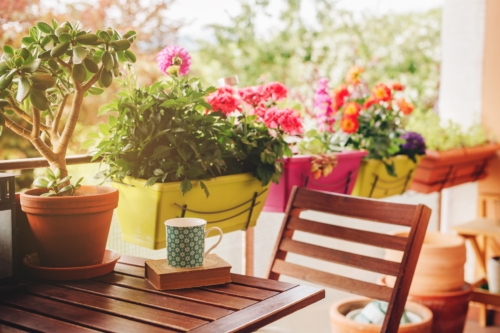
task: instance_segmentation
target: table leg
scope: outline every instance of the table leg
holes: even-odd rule
[[[486,327],[487,325],[487,308],[486,304],[479,303],[479,325],[482,327]]]
[[[466,236],[466,237],[470,242],[472,246],[479,264],[482,269],[484,274],[486,275],[486,268],[485,255],[485,251],[480,248],[476,239],[476,237],[472,236]]]
[[[254,276],[255,272],[254,271],[254,228],[253,227],[249,228],[245,231],[245,274],[250,276]]]

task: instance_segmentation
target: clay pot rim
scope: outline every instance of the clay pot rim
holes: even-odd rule
[[[81,199],[82,197],[89,198],[100,196],[108,194],[112,194],[119,191],[113,187],[109,187],[97,185],[83,185],[75,192],[85,192],[83,195],[69,196],[42,197],[39,195],[48,192],[48,190],[43,188],[32,188],[20,193],[21,197],[25,196],[31,198],[37,198],[41,200],[56,200],[63,201],[61,200]]]
[[[424,297],[439,297],[446,296],[450,297],[464,295],[471,292],[473,288],[474,287],[470,284],[464,281],[464,283],[460,289],[460,290],[451,291],[433,292],[419,292],[417,293],[413,292],[409,293],[409,296]],[[378,278],[377,283],[382,285],[387,286],[386,281],[386,275],[383,275]]]
[[[379,328],[382,326],[378,324],[373,324],[359,323],[347,318],[347,317],[338,311],[337,310],[340,306],[347,303],[364,302],[369,302],[373,299],[362,297],[354,297],[352,298],[344,299],[336,302],[330,307],[329,314],[331,319],[334,318],[339,321],[345,323],[356,323],[356,325],[364,327],[368,329],[373,328]],[[433,314],[431,310],[425,306],[412,301],[407,301],[405,308],[419,316],[423,321],[416,323],[411,323],[401,324],[400,327],[411,328],[415,327],[420,326],[427,321],[432,321],[433,317]],[[411,307],[413,309],[418,309],[419,314],[409,308],[407,307]],[[424,313],[424,316],[421,316],[420,313]]]
[[[465,242],[463,238],[459,236],[450,234],[446,234],[438,232],[431,231],[427,231],[422,248],[422,250],[426,250],[446,248],[460,248],[465,246]],[[399,236],[407,236],[409,232],[405,230],[398,230],[389,233],[392,235]],[[426,243],[426,240],[432,239],[436,237],[440,237],[443,242],[439,243]]]

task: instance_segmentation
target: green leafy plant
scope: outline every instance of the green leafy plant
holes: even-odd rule
[[[203,180],[224,175],[251,172],[265,185],[272,181],[278,182],[282,172],[283,155],[292,155],[283,136],[283,129],[296,128],[297,117],[293,117],[290,110],[277,108],[275,93],[286,94],[286,88],[276,82],[267,86],[266,97],[258,101],[258,112],[251,106],[251,112],[242,108],[243,103],[235,89],[229,87],[204,89],[197,79],[189,79],[185,74],[189,71],[190,57],[185,50],[176,46],[168,46],[158,55],[160,68],[170,76],[165,82],[159,82],[147,87],[137,87],[134,75],[130,73],[121,83],[123,89],[113,101],[101,108],[99,114],[110,113],[109,124],[100,125],[100,134],[93,134],[85,144],[97,143],[94,159],[101,157],[109,167],[104,173],[106,177],[122,180],[127,176],[146,179],[146,186],[159,182],[180,182],[180,189],[184,194],[191,190],[193,181],[198,181],[208,197],[209,192]],[[268,123],[263,119],[267,113]]]
[[[180,181],[182,193],[187,193],[192,187],[191,181],[198,180],[208,196],[208,191],[203,181],[217,175],[221,175],[225,167],[222,155],[230,141],[226,138],[221,134],[229,129],[232,125],[218,114],[203,114],[208,106],[203,97],[216,89],[212,87],[205,90],[196,80],[191,80],[186,77],[174,77],[165,82],[159,82],[147,87],[136,87],[133,76],[122,82],[123,91],[118,94],[119,98],[101,107],[99,114],[111,112],[117,115],[109,115],[109,125],[104,124],[100,126],[100,133],[92,136],[99,141],[94,159],[103,155],[103,162],[110,166],[105,176],[122,180],[125,176],[147,179],[146,185],[149,186],[157,182],[171,182]]]
[[[438,115],[431,110],[425,111],[417,110],[411,115],[405,129],[420,133],[425,138],[427,149],[441,151],[466,147],[472,147],[488,143],[489,139],[484,129],[481,125],[475,124],[465,130],[461,125],[450,120],[446,121],[442,121]]]
[[[5,127],[28,140],[48,162],[52,170],[60,170],[58,178],[66,180],[57,185],[62,188],[69,185],[66,157],[67,149],[77,123],[84,98],[89,94],[101,94],[105,88],[110,86],[114,78],[120,75],[119,62],[135,62],[135,56],[129,49],[136,36],[135,31],[130,31],[123,35],[111,28],[100,30],[93,33],[89,30],[83,30],[78,23],[73,24],[66,22],[59,24],[53,19],[51,24],[40,22],[30,29],[29,35],[22,38],[22,47],[15,49],[8,45],[3,46],[3,52],[0,62],[0,130]],[[71,106],[67,111],[66,104],[71,100]],[[74,191],[63,191],[62,193],[69,194]]]
[[[68,183],[73,176],[67,176],[60,179],[61,173],[60,169],[56,168],[53,172],[50,168],[46,168],[46,177],[40,177],[36,178],[34,182],[34,186],[38,188],[45,188],[50,190],[45,193],[41,194],[41,196],[56,196],[73,195],[76,189],[77,189],[81,186],[80,184],[83,179],[83,177],[78,180],[75,185],[69,184]]]

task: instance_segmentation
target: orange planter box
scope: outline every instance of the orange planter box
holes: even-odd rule
[[[412,184],[410,188],[418,192],[425,193],[429,193],[442,190],[442,189],[481,179],[486,177],[485,169],[489,161],[496,153],[500,148],[500,144],[495,143],[469,148],[455,149],[442,152],[427,150],[418,167]]]

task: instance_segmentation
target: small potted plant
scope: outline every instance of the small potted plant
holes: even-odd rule
[[[29,140],[50,165],[46,178],[37,179],[34,185],[41,188],[29,190],[21,194],[22,209],[26,212],[33,232],[41,265],[56,267],[85,266],[102,263],[113,210],[117,206],[118,194],[115,189],[99,186],[80,186],[80,181],[71,186],[66,165],[66,156],[68,145],[78,120],[84,98],[89,94],[100,94],[120,73],[119,62],[134,61],[136,57],[128,50],[137,35],[131,30],[123,36],[113,29],[99,30],[94,33],[89,30],[83,30],[78,23],[74,24],[67,22],[59,24],[53,19],[51,24],[40,22],[29,30],[29,36],[22,38],[22,47],[17,49],[5,44],[0,63],[0,125]],[[71,101],[71,106],[66,107],[67,101]]]
[[[363,158],[352,194],[359,196],[378,198],[404,193],[411,183],[417,165],[425,149],[424,140],[416,133],[406,133],[404,126],[404,118],[413,112],[413,105],[402,96],[405,87],[399,83],[386,84],[380,83],[370,89],[367,84],[362,78],[363,69],[355,65],[349,71],[346,77],[346,83],[339,86],[334,92],[332,97],[323,93],[316,97],[324,107],[316,114],[320,129],[308,133],[306,143],[311,142],[325,150],[332,152],[340,149],[367,150],[367,155]],[[327,83],[322,81],[318,91],[322,89]]]
[[[409,118],[407,129],[421,133],[427,144],[426,156],[422,159],[410,189],[424,193],[429,193],[453,186],[482,179],[486,176],[486,168],[489,162],[500,148],[500,145],[488,139],[483,127],[479,125],[473,125],[465,130],[458,124],[451,121],[443,122],[437,114],[430,110],[425,112],[417,111]]]
[[[145,87],[137,87],[131,74],[122,83],[124,89],[119,98],[101,108],[101,112],[110,112],[109,125],[106,129],[106,135],[101,135],[94,158],[102,156],[105,164],[109,165],[106,175],[114,180],[113,185],[119,189],[121,199],[117,212],[124,240],[146,247],[156,249],[165,247],[164,220],[184,216],[204,218],[211,224],[219,227],[225,232],[244,229],[254,226],[266,199],[270,182],[279,180],[282,168],[282,157],[290,152],[282,135],[301,126],[293,112],[265,106],[258,110],[242,110],[240,96],[235,88],[229,87],[203,89],[198,79],[187,77],[191,61],[189,54],[179,46],[168,46],[158,54],[159,69],[168,74],[167,80]],[[278,91],[276,86],[268,92],[273,95]]]

